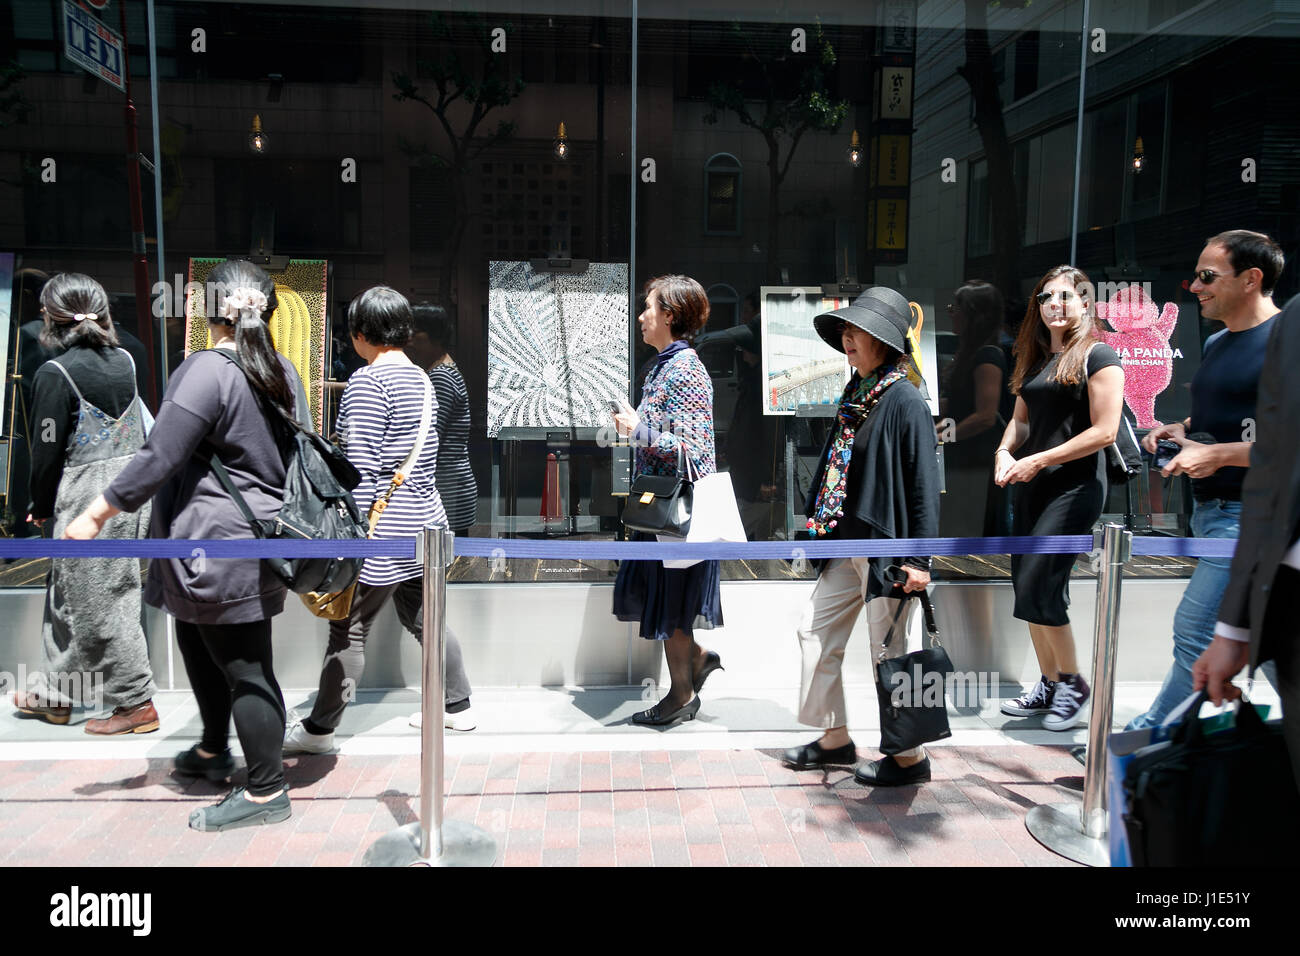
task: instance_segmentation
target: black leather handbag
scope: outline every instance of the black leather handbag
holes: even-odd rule
[[[1125,805],[1123,818],[1134,866],[1292,866],[1300,854],[1300,798],[1280,722],[1263,722],[1254,706],[1243,701],[1237,708],[1233,728],[1206,735],[1198,715],[1206,696],[1203,692],[1172,732],[1169,745],[1136,755],[1125,768],[1123,786]]]
[[[1122,409],[1116,440],[1105,449],[1106,469],[1108,483],[1112,486],[1125,484],[1141,473],[1144,466],[1142,451],[1132,424],[1132,414],[1125,402]]]
[[[945,697],[948,676],[954,669],[945,649],[941,646],[933,606],[927,593],[922,591],[903,595],[882,646],[876,669],[877,694],[881,727],[881,752],[887,755],[894,755],[921,745],[951,736]],[[885,656],[902,616],[912,598],[920,599],[930,646],[899,657]]]
[[[685,458],[686,477],[640,474],[633,480],[623,514],[623,523],[629,530],[658,535],[686,536],[689,530],[693,507],[693,491],[694,469],[688,456],[678,455]]]

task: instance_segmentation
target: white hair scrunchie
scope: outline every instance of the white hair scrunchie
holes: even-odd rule
[[[248,287],[239,287],[227,294],[219,309],[219,316],[232,324],[242,318],[253,319],[260,319],[268,304],[268,297],[259,290]]]
[[[96,313],[78,313],[73,315],[74,322],[80,323],[81,322],[88,319],[92,321],[96,321],[98,317]]]

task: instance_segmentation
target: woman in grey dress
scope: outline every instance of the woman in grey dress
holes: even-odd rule
[[[31,418],[39,430],[32,451],[30,520],[41,526],[52,520],[55,537],[118,475],[145,440],[143,404],[137,392],[134,360],[118,344],[104,288],[90,276],[68,272],[51,278],[42,289],[42,344],[58,354],[39,368],[34,377]],[[14,695],[18,711],[57,724],[68,724],[74,703],[102,707],[101,695],[115,708],[108,718],[88,720],[84,731],[98,736],[157,731],[160,720],[151,700],[156,691],[141,623],[141,582],[139,561],[132,558],[58,558],[51,560],[42,632],[44,670],[32,675],[27,689]],[[104,525],[100,536],[118,540],[143,537],[149,522],[148,506],[135,513],[118,515]]]

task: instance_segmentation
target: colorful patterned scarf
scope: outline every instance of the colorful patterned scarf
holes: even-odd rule
[[[843,512],[849,466],[856,433],[886,388],[907,377],[905,356],[902,363],[883,374],[884,366],[846,386],[837,417],[837,433],[828,455],[824,478],[815,503],[814,514],[807,521],[807,532],[811,538],[828,534],[836,527]]]

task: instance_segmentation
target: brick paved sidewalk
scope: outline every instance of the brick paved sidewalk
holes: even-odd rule
[[[781,766],[777,751],[742,750],[467,754],[447,757],[447,818],[475,823],[493,835],[498,845],[497,866],[833,865],[1000,866],[1073,865],[1042,847],[1025,830],[1024,815],[1036,804],[1079,800],[1083,770],[1062,746],[931,747],[934,779],[928,786],[874,790],[856,785],[849,770],[793,772]],[[419,757],[407,756],[312,756],[286,759],[294,816],[283,824],[218,834],[189,831],[188,813],[221,797],[227,788],[173,776],[169,759],[31,760],[0,763],[0,863],[9,866],[359,865],[366,850],[383,833],[417,818]]]

